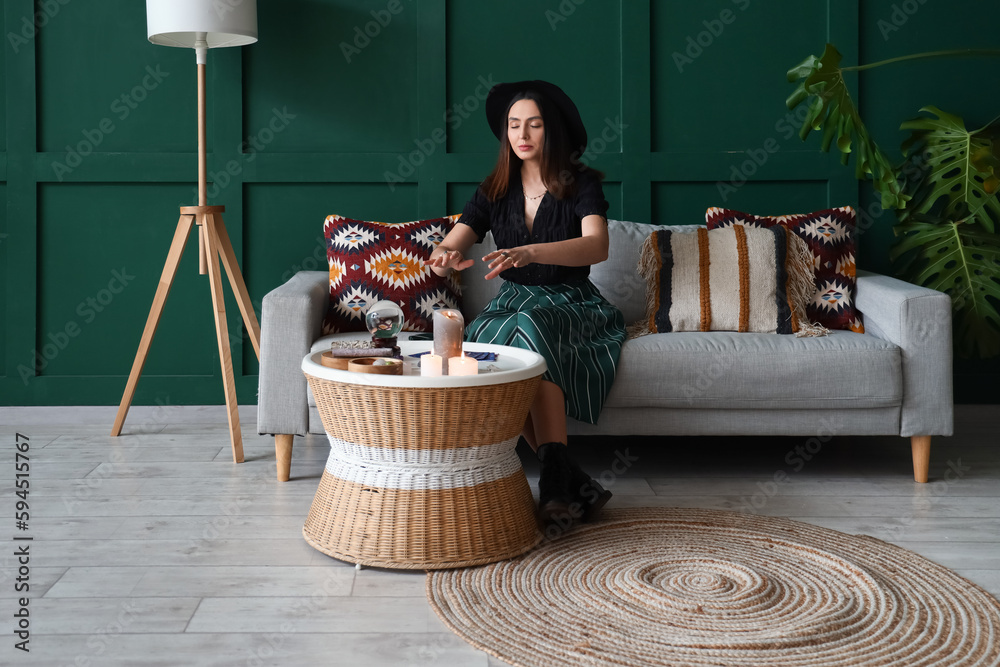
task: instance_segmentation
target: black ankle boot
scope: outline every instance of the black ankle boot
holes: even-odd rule
[[[538,457],[542,464],[542,476],[539,483],[540,499],[539,505],[540,511],[549,503],[559,504],[558,511],[588,523],[594,520],[603,506],[609,501],[613,494],[582,470],[578,464],[570,457],[567,446],[553,441],[540,446],[537,451]],[[546,476],[546,467],[550,472]],[[568,482],[563,478],[569,476]]]
[[[578,468],[578,472],[574,476],[573,487],[576,493],[576,500],[583,506],[581,519],[585,523],[590,523],[596,518],[601,508],[609,501],[613,494],[609,491],[604,489],[601,484]]]
[[[538,446],[537,453],[541,466],[539,485],[539,498],[538,519],[542,529],[548,535],[551,531],[560,533],[573,527],[581,518],[584,512],[584,506],[578,501],[575,482],[579,468],[572,462],[565,444],[557,442],[551,442]]]

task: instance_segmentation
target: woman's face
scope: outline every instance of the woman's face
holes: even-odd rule
[[[517,157],[524,161],[529,160],[539,160],[542,154],[545,136],[544,126],[540,110],[535,101],[527,99],[522,99],[514,103],[510,109],[508,116],[508,139]]]

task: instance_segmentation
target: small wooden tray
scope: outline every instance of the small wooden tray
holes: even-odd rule
[[[347,357],[334,357],[331,352],[327,351],[322,353],[320,360],[321,364],[325,367],[340,370],[348,370],[348,364],[351,358]]]
[[[402,375],[403,369],[403,365],[402,360],[382,357],[365,357],[350,359],[348,363],[348,370],[354,372],[389,375]],[[389,362],[389,364],[375,365],[376,361]]]

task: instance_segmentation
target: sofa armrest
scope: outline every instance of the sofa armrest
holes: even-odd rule
[[[900,431],[901,436],[953,435],[953,403],[951,299],[946,294],[887,276],[858,270],[857,280],[856,305],[862,313],[866,332],[898,346],[901,351],[903,390]]]
[[[328,299],[329,274],[321,271],[301,271],[294,275],[289,281],[268,293],[262,303],[260,371],[258,393],[258,434],[288,434],[305,435],[308,431],[307,385],[301,369],[302,359],[309,351],[313,342],[320,337],[323,317]]]

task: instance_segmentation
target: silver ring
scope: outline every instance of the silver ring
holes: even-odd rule
[[[501,255],[507,258],[511,257],[510,256],[509,253],[505,251],[501,251]]]

